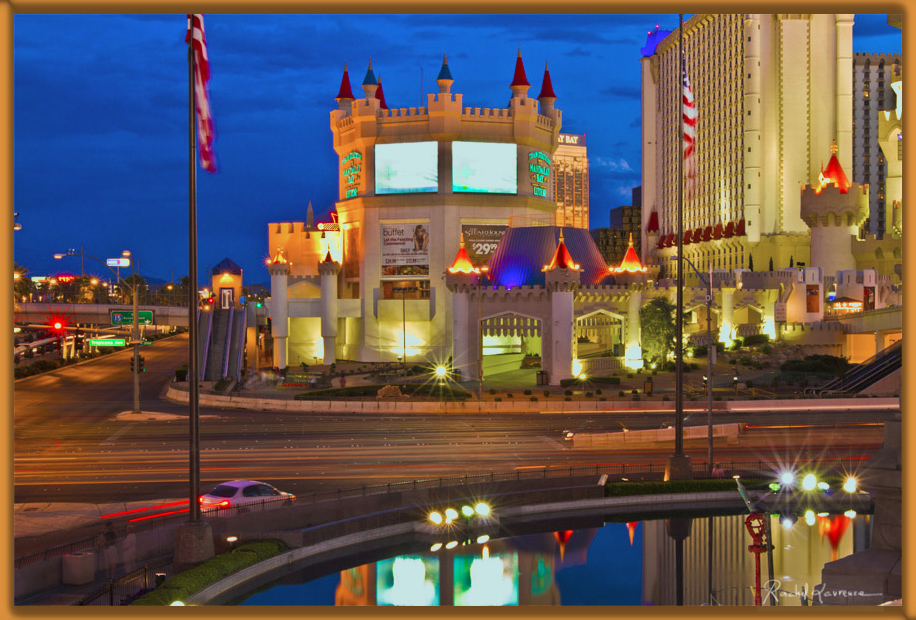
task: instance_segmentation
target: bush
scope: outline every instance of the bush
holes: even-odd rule
[[[621,390],[618,392],[618,396],[620,397],[623,397],[625,395],[623,390]]]
[[[771,345],[767,344],[764,344],[760,349],[761,353],[766,354],[770,354],[773,350]]]
[[[739,338],[736,338],[733,342],[731,347],[731,350],[736,351],[741,349],[743,345],[743,340]]]
[[[595,393],[598,395],[602,395],[603,393],[601,389],[600,388],[595,391]]]
[[[493,400],[495,400],[495,402],[502,402],[502,398],[501,397],[497,397]]]
[[[549,397],[550,395],[550,391],[548,390],[544,390],[543,394],[545,398]]]
[[[530,396],[532,393],[533,392],[529,389],[525,389],[523,393],[526,395]]]
[[[607,401],[607,398],[605,397],[601,397],[600,396],[599,401]]]
[[[632,396],[632,400],[635,401],[640,401],[640,399],[641,399],[639,394],[635,394]]]
[[[568,402],[572,400],[572,398],[568,396],[563,399]]]
[[[826,355],[810,355],[801,360],[790,360],[785,362],[780,366],[780,370],[785,371],[834,373],[839,376],[844,376],[849,366],[849,362],[844,358]]]
[[[668,395],[664,395],[662,399],[664,401],[670,401],[670,397]]]
[[[538,401],[538,397],[536,396],[531,396],[529,400],[532,402],[536,402]]]
[[[232,380],[229,376],[222,378],[214,384],[213,391],[223,391],[231,384]]]
[[[757,334],[744,337],[743,342],[744,346],[763,345],[768,344],[770,339],[769,335],[765,334]]]
[[[626,377],[629,379],[632,379],[634,375],[632,374],[634,373],[627,373]]]
[[[746,379],[745,384],[747,388],[751,388],[753,387],[753,383],[751,380],[747,380]]]
[[[514,395],[511,393],[507,393],[507,398],[514,398]]]
[[[585,395],[587,398],[591,398],[594,396],[593,392],[589,391],[588,390],[585,394]]]
[[[143,595],[131,604],[141,606],[168,606],[175,601],[185,601],[187,598],[220,579],[256,563],[275,556],[287,550],[287,546],[279,540],[263,540],[244,544],[229,552],[210,559],[195,567],[166,579],[163,583],[154,590]]]
[[[564,393],[566,396],[570,396],[573,394],[572,390],[567,389]]]
[[[632,389],[631,392],[631,394],[639,394],[638,389]]]
[[[489,392],[491,395],[495,395],[496,394],[496,390],[493,388],[492,387],[489,391]]]

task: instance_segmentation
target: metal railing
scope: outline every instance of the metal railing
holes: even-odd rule
[[[173,560],[169,558],[143,566],[143,567],[114,580],[87,595],[73,605],[80,606],[117,606],[128,605],[144,593],[153,589],[163,580],[173,574]]]

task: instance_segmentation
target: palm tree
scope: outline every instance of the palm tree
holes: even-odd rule
[[[34,289],[31,279],[27,275],[30,270],[14,262],[14,301],[18,303],[24,301],[28,301]]]

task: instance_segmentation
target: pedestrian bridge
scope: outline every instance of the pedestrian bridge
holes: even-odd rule
[[[108,304],[29,303],[18,303],[14,310],[14,322],[21,324],[36,324],[47,325],[52,317],[64,317],[68,324],[89,324],[101,326],[112,325],[112,312],[132,312],[133,305]],[[182,327],[189,327],[189,312],[187,307],[139,305],[138,311],[151,311],[153,320],[149,325]]]

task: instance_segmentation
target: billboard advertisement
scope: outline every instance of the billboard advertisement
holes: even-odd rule
[[[417,555],[406,555],[377,562],[376,585],[376,603],[380,606],[439,606],[439,561],[437,557],[425,557]]]
[[[498,225],[462,224],[462,231],[465,242],[465,249],[472,263],[478,267],[487,266],[490,258],[493,254],[508,226],[504,225]]]
[[[379,144],[375,146],[375,195],[405,193],[438,192],[438,145],[435,141],[424,142],[389,144]]]
[[[456,141],[452,143],[453,173],[453,193],[492,193],[513,194],[517,193],[518,178],[517,159],[517,146],[513,143],[492,143]]]
[[[428,223],[406,223],[404,224],[385,224],[381,226],[382,237],[381,242],[381,277],[417,276],[429,274],[429,241]]]

